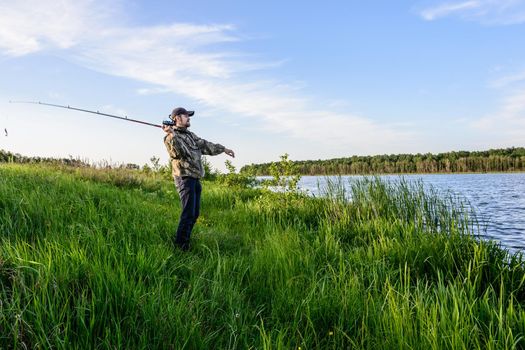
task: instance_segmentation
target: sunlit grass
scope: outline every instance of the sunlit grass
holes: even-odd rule
[[[311,198],[293,193],[288,195],[204,183],[202,216],[194,230],[194,250],[183,254],[170,246],[180,208],[172,182],[135,172],[36,166],[4,165],[0,166],[0,348],[51,348],[268,349],[360,348],[375,349],[500,349],[525,347],[525,276],[521,258],[507,253],[491,243],[477,241],[473,236],[471,209],[456,200],[422,188],[421,183],[386,183],[371,177],[353,184],[348,197],[337,183],[327,190],[327,198]]]

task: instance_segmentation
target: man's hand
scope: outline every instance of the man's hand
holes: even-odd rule
[[[235,154],[233,150],[225,148],[227,149],[224,150],[224,154],[225,153],[230,156],[234,158],[235,156]]]
[[[167,133],[173,133],[173,128],[171,126],[167,125],[162,125],[163,132],[164,130]]]

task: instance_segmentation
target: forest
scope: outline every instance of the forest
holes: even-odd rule
[[[512,172],[525,171],[525,147],[513,147],[504,149],[492,149],[485,151],[456,151],[434,154],[429,153],[423,154],[400,154],[365,156],[355,156],[323,160],[309,160],[293,161],[293,165],[298,173],[302,175],[338,175],[371,174],[424,173],[468,173],[473,172],[477,173],[490,172]],[[240,171],[251,173],[257,176],[271,175],[271,163],[245,165]]]

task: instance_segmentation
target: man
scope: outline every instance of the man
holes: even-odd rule
[[[180,198],[182,210],[174,243],[184,251],[188,250],[190,246],[190,238],[191,232],[200,212],[200,203],[201,189],[200,178],[204,176],[204,168],[201,159],[202,155],[217,155],[223,152],[232,157],[235,156],[233,151],[224,147],[223,145],[212,143],[200,138],[188,130],[190,126],[190,117],[194,115],[194,111],[188,111],[181,107],[177,107],[172,112],[170,117],[175,123],[174,127],[165,125],[164,124],[163,129],[167,134],[164,138],[164,142],[169,154],[172,167],[172,173]]]

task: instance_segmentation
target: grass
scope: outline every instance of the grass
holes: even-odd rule
[[[386,183],[372,177],[352,184],[350,203],[340,184],[331,183],[326,198],[311,198],[294,194],[278,194],[205,182],[201,216],[193,234],[194,248],[190,253],[181,253],[170,246],[180,210],[176,192],[170,182],[132,172],[8,164],[0,167],[0,348],[115,349],[407,349],[517,349],[525,347],[525,277],[522,257],[510,255],[491,242],[477,241],[472,235],[472,212],[454,198],[423,190],[422,183]]]

